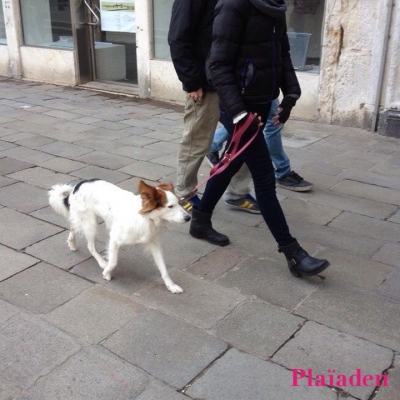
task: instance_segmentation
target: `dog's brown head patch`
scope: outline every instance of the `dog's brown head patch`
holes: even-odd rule
[[[156,208],[165,206],[167,203],[167,198],[165,192],[145,183],[142,179],[139,183],[138,190],[140,196],[142,200],[142,208],[138,213],[143,214],[150,212]]]

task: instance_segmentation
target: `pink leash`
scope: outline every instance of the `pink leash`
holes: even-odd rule
[[[259,127],[250,139],[239,149],[239,144],[243,135],[247,130],[250,126],[255,118],[256,118],[253,113],[249,113],[247,118],[243,125],[238,128],[236,124],[234,131],[231,142],[222,159],[219,163],[213,166],[207,179],[204,180],[198,184],[186,195],[180,198],[180,201],[184,200],[193,196],[201,186],[202,186],[210,179],[214,176],[219,174],[225,170],[233,160],[239,156],[252,142],[256,137],[259,131]]]

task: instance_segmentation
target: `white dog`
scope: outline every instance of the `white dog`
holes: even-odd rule
[[[161,183],[156,187],[151,186],[142,181],[139,182],[138,195],[101,180],[87,180],[79,183],[75,186],[64,184],[55,185],[49,192],[49,202],[54,211],[70,220],[70,232],[67,242],[70,249],[76,251],[75,233],[81,231],[86,235],[88,249],[103,270],[103,278],[110,281],[112,272],[117,265],[119,248],[123,245],[141,243],[151,252],[167,288],[173,293],[183,293],[182,288],[175,284],[169,276],[164,260],[159,240],[159,232],[165,221],[183,223],[190,220],[190,216],[179,204],[178,198],[174,193],[172,184],[166,183]],[[107,262],[96,250],[95,242],[97,227],[97,216],[105,221],[109,233],[108,256]]]

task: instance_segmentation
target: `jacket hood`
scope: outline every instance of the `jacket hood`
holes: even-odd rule
[[[287,7],[285,1],[286,0],[249,0],[250,3],[260,11],[264,14],[268,15],[274,18],[279,18],[284,17]]]

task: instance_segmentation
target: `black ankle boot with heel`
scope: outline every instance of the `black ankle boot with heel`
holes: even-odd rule
[[[225,235],[221,234],[214,230],[212,226],[211,219],[212,213],[208,213],[200,211],[194,207],[192,210],[192,216],[190,228],[189,232],[191,236],[196,238],[203,239],[213,244],[221,246],[225,246],[229,244],[229,238]]]
[[[327,260],[323,259],[319,259],[311,256],[302,248],[296,240],[295,241],[285,246],[279,246],[278,249],[279,252],[284,254],[288,262],[288,266],[292,275],[296,277],[307,276],[313,276],[318,274],[330,266],[330,264]]]

